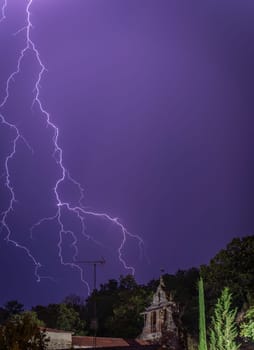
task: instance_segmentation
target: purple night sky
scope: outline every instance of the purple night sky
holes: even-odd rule
[[[137,281],[143,283],[159,275],[161,267],[169,273],[206,263],[234,237],[252,234],[254,226],[253,154],[254,70],[254,0],[207,1],[195,0],[182,2],[163,0],[33,0],[30,7],[32,25],[31,36],[47,69],[40,83],[40,100],[50,115],[51,120],[59,129],[59,145],[63,151],[63,162],[73,178],[83,186],[85,210],[106,213],[119,219],[131,233],[140,235],[145,243],[145,254],[141,257],[137,240],[128,238],[122,256],[128,264],[135,267]],[[27,247],[41,265],[39,275],[52,277],[38,283],[34,275],[35,265],[23,249],[16,248],[5,240],[7,232],[3,225],[0,234],[0,304],[11,299],[17,299],[27,305],[60,301],[71,292],[87,296],[87,288],[82,284],[78,271],[61,263],[58,255],[59,227],[56,220],[47,221],[36,227],[31,238],[29,229],[41,218],[55,216],[57,208],[54,187],[62,173],[54,158],[53,131],[40,111],[37,103],[33,103],[36,82],[40,68],[32,49],[26,52],[21,64],[21,72],[10,83],[9,98],[0,111],[7,122],[15,125],[34,152],[19,138],[15,156],[9,161],[10,183],[15,191],[16,201],[6,220],[11,231],[10,238]],[[106,259],[106,264],[98,269],[99,283],[128,272],[119,261],[117,251],[121,243],[122,233],[118,226],[99,217],[85,216],[86,232],[93,238],[89,240],[82,236],[80,221],[63,207],[62,216],[66,231],[73,230],[77,235],[79,252],[78,259]],[[0,105],[4,99],[7,79],[16,68],[20,52],[26,45],[25,25],[27,0],[9,0],[4,12],[6,17],[0,24],[1,53],[0,58]],[[10,202],[10,193],[6,186],[5,158],[11,153],[15,132],[3,122],[0,126],[0,209],[2,221]],[[79,200],[78,188],[69,180],[59,186],[60,199],[75,207]],[[72,234],[63,234],[62,253],[65,262],[71,262],[74,252]],[[85,266],[85,277],[92,284],[91,267]]]

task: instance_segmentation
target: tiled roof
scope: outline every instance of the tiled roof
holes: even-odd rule
[[[138,347],[149,344],[148,342],[140,339],[130,340],[125,339],[121,338],[98,337],[97,337],[96,338],[96,348],[127,347]],[[73,336],[72,339],[73,346],[86,347],[93,347],[93,342],[94,338],[91,336]]]

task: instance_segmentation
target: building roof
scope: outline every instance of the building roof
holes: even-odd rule
[[[115,347],[113,348],[122,347],[137,347],[149,345],[149,342],[145,341],[141,339],[129,340],[121,338],[100,337],[96,337],[96,348],[110,348]],[[93,347],[93,345],[94,337],[90,336],[73,336],[72,339],[72,343],[74,347]]]

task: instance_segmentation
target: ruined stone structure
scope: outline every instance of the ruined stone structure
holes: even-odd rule
[[[49,340],[47,348],[49,350],[60,350],[67,349],[69,350],[72,346],[72,332],[64,331],[55,329],[45,328],[47,329],[42,328],[40,329],[46,333],[46,336]]]
[[[165,286],[162,277],[160,279],[160,283],[153,297],[153,300],[151,304],[142,314],[144,317],[144,327],[142,333],[140,337],[141,339],[154,341],[159,340],[162,336],[163,332],[170,334],[178,335],[178,330],[174,321],[173,314],[177,314],[177,304],[173,301],[171,296],[167,297],[165,290]]]

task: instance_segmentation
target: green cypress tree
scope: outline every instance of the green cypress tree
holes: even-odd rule
[[[204,291],[203,280],[201,277],[198,284],[199,296],[199,348],[197,349],[202,350],[207,350],[206,331],[205,309],[204,295]]]
[[[222,292],[222,293],[216,304],[214,314],[212,318],[210,333],[210,350],[237,350],[239,347],[236,342],[237,332],[235,320],[237,309],[231,309],[231,295],[227,286]]]

